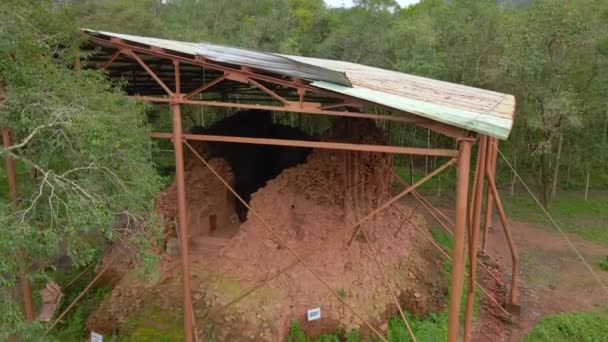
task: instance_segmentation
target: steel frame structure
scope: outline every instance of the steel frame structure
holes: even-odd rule
[[[469,341],[471,336],[473,288],[476,284],[477,247],[479,236],[484,184],[488,185],[482,249],[484,253],[492,203],[496,207],[507,238],[513,259],[513,272],[510,297],[510,303],[517,303],[517,286],[518,258],[495,182],[497,140],[486,136],[477,136],[471,132],[424,118],[382,107],[351,97],[316,88],[301,79],[289,78],[245,67],[236,68],[232,66],[153,47],[145,46],[114,38],[89,37],[91,50],[106,52],[107,56],[91,64],[92,59],[76,63],[78,67],[100,68],[112,74],[112,66],[120,60],[126,60],[144,70],[148,77],[143,84],[134,85],[131,92],[134,98],[145,101],[170,105],[172,116],[172,133],[151,133],[150,137],[169,139],[173,141],[175,160],[175,180],[177,188],[178,223],[177,227],[180,246],[180,257],[183,276],[183,309],[185,341],[194,341],[194,319],[191,294],[184,166],[184,146],[192,149],[187,141],[194,140],[334,149],[338,150],[450,157],[448,162],[373,211],[351,227],[354,237],[359,231],[364,221],[389,208],[399,199],[410,193],[438,220],[453,226],[454,244],[452,259],[451,291],[448,307],[449,320],[447,338],[449,342],[457,342],[460,331],[459,314],[466,267],[465,248],[468,234],[469,281],[464,330],[464,340]],[[442,149],[303,141],[294,140],[183,134],[181,109],[182,105],[188,105],[258,109],[305,114],[360,118],[371,120],[386,120],[389,124],[412,123],[455,139],[458,146],[457,150]],[[418,195],[415,188],[454,163],[457,167],[456,214],[453,223]],[[225,82],[235,83],[264,95],[265,99],[256,98],[248,102],[205,98],[207,92]],[[180,67],[185,65],[206,69],[215,72],[215,77],[208,81],[203,77],[200,85],[188,80],[183,83]],[[471,205],[469,207],[469,184],[472,147],[478,140],[479,145]],[[146,59],[152,59],[172,66],[172,72],[155,70]],[[141,90],[146,88],[161,90],[160,96],[140,96]],[[14,177],[9,177],[11,196],[16,201],[17,193]],[[373,106],[389,114],[366,113],[361,110]],[[14,168],[8,155],[6,161],[8,175],[14,175]],[[9,132],[3,129],[4,143],[10,145]],[[295,255],[303,265],[315,274],[301,257]],[[226,182],[228,189],[235,192]],[[119,77],[123,71],[117,70]],[[372,332],[377,330],[370,325]]]

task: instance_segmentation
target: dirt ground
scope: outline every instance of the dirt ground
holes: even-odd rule
[[[345,330],[360,329],[363,336],[371,334],[361,318],[382,329],[383,323],[398,312],[392,297],[384,282],[382,272],[406,311],[422,316],[443,308],[447,286],[441,272],[442,259],[429,243],[413,225],[404,222],[403,212],[409,214],[412,209],[401,203],[367,220],[360,227],[367,232],[369,244],[361,233],[348,245],[355,228],[354,224],[390,197],[390,184],[387,177],[389,157],[372,153],[314,150],[303,163],[286,169],[251,195],[250,206],[246,221],[239,223],[234,210],[234,199],[200,161],[189,158],[186,167],[189,230],[193,304],[197,328],[201,335],[224,341],[253,339],[268,341],[283,340],[292,321],[300,321],[303,329],[310,337],[333,332],[338,328]],[[115,331],[128,333],[128,324],[138,312],[146,312],[152,301],[169,311],[168,304],[180,304],[179,287],[180,270],[177,254],[169,249],[170,241],[175,241],[175,187],[170,185],[161,197],[157,207],[167,220],[165,239],[167,245],[161,270],[160,283],[153,286],[142,286],[127,276],[114,289],[109,297],[89,320],[89,328],[101,332]],[[321,138],[334,141],[361,137],[362,142],[383,143],[383,132],[366,121],[343,120],[338,122]],[[222,158],[212,158],[209,164],[232,184],[240,169],[232,167]],[[297,262],[290,249],[302,257],[322,280],[338,294],[339,298],[308,270]],[[321,320],[308,322],[306,318],[307,309],[321,307]],[[282,242],[257,218],[256,213],[276,232]],[[422,227],[426,226],[423,216],[412,216]],[[217,224],[209,224],[212,214]]]
[[[520,273],[519,288],[520,314],[512,319],[501,319],[485,310],[481,311],[475,328],[474,341],[521,341],[542,317],[566,311],[592,311],[608,307],[608,299],[600,286],[565,240],[553,226],[545,226],[513,219],[509,219],[513,236],[520,258]],[[511,258],[505,236],[498,218],[495,214],[494,223],[489,232],[487,249],[490,255],[497,259],[502,266],[503,277],[507,284],[511,282]],[[608,253],[608,246],[569,234],[568,236],[604,282],[608,284],[608,272],[603,272],[596,266]],[[452,216],[455,212],[441,199],[442,211]],[[489,285],[485,272],[479,271],[480,281]],[[509,295],[503,292],[496,295],[503,300]],[[412,198],[408,198],[406,202],[411,205]],[[482,302],[482,307],[489,307]],[[430,216],[426,218],[432,223]]]
[[[189,152],[186,157],[186,189],[192,277],[193,307],[199,333],[221,340],[282,340],[294,320],[302,322],[302,328],[310,337],[333,331],[338,327],[344,330],[361,329],[363,336],[370,334],[364,324],[308,270],[297,262],[289,249],[296,251],[316,273],[366,320],[376,327],[386,327],[383,321],[398,313],[372,255],[377,255],[381,268],[406,311],[420,315],[443,309],[447,288],[440,270],[444,259],[412,224],[405,224],[401,212],[410,213],[415,206],[410,198],[395,204],[401,209],[391,208],[361,224],[370,237],[370,244],[360,233],[351,245],[347,244],[358,221],[392,195],[387,173],[390,158],[378,154],[314,150],[303,163],[287,167],[248,196],[252,210],[237,212],[234,198],[208,169]],[[541,317],[558,312],[588,310],[608,306],[604,293],[560,235],[552,228],[509,220],[521,260],[519,291],[520,314],[508,317],[485,297],[480,296],[480,309],[473,333],[474,341],[520,341]],[[176,310],[181,302],[179,266],[175,225],[175,186],[169,186],[157,202],[157,210],[167,219],[164,239],[166,244],[158,284],[145,285],[128,276],[119,281],[111,295],[89,319],[89,329],[102,332],[128,332],[128,322],[137,321],[142,312]],[[381,131],[363,121],[342,120],[320,138],[335,141],[383,143],[385,138]],[[501,225],[490,231],[487,250],[499,263],[485,263],[502,283],[510,284],[511,260]],[[243,182],[243,170],[250,171],[248,167],[225,160],[232,155],[208,156],[211,166],[230,184],[257,184],[260,180]],[[593,265],[606,256],[607,247],[572,236],[577,246]],[[506,301],[507,289],[478,267],[478,282],[502,304]],[[306,322],[306,310],[321,306],[323,320]],[[414,218],[424,227],[433,220],[420,209]],[[256,212],[280,236],[280,240],[258,219]],[[206,155],[206,146],[197,146],[202,155]],[[607,283],[607,272],[598,272]],[[450,217],[454,210],[443,209]],[[253,166],[265,161],[254,159]]]
[[[531,330],[538,320],[544,316],[566,311],[589,311],[608,307],[608,300],[600,286],[567,243],[554,227],[543,227],[525,222],[510,220],[514,239],[519,249],[521,268],[521,316],[513,327],[510,341],[521,341],[522,337]],[[600,271],[597,266],[598,262],[608,254],[608,247],[597,243],[568,235],[575,245],[605,283],[608,283],[608,273]],[[488,250],[508,268],[511,264],[507,246],[504,234],[499,225],[489,233]]]

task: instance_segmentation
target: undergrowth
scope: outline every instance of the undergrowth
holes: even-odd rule
[[[56,339],[60,341],[76,341],[83,340],[87,335],[86,321],[88,317],[110,292],[112,287],[106,286],[92,286],[83,296],[79,301],[77,306],[69,312],[55,328],[51,331],[51,335]],[[89,271],[64,290],[65,293],[60,306],[56,311],[59,313],[66,309],[68,305],[74,301],[95,276],[95,272]],[[73,277],[80,270],[76,269],[68,274],[56,274],[57,283],[63,284]]]
[[[608,271],[608,255],[606,258],[599,263],[600,268],[605,271]]]
[[[559,224],[562,229],[568,233],[575,234],[585,239],[599,242],[604,244],[608,244],[608,229],[606,229],[605,219],[608,212],[608,197],[604,192],[589,196],[588,200],[584,200],[584,195],[579,192],[564,192],[550,201],[548,211]],[[552,224],[547,218],[534,201],[527,193],[517,193],[512,196],[505,194],[501,195],[508,216],[514,218],[537,224],[548,229],[555,229]]]
[[[579,342],[608,341],[608,313],[596,312],[567,312],[554,315],[548,316],[540,320],[531,332],[525,338],[525,342],[558,342],[575,341]]]

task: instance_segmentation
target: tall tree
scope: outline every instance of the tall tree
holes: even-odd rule
[[[538,0],[524,10],[511,12],[507,17],[501,30],[504,53],[498,61],[498,71],[496,75],[504,82],[508,90],[519,95],[518,116],[520,122],[525,124],[524,131],[538,160],[540,193],[542,203],[546,206],[548,201],[551,164],[551,157],[559,161],[561,149],[554,143],[560,140],[560,135],[566,134],[568,129],[578,128],[583,124],[585,109],[581,94],[588,85],[591,75],[593,38],[590,34],[590,28],[581,14],[580,4],[574,1]]]
[[[0,340],[18,331],[25,337],[19,307],[9,289],[15,285],[14,275],[21,269],[26,269],[30,280],[44,278],[53,261],[64,248],[77,266],[87,264],[99,253],[100,243],[91,236],[100,235],[112,239],[115,235],[112,225],[117,214],[122,213],[137,218],[142,222],[159,187],[159,180],[149,159],[151,144],[146,136],[146,106],[129,100],[118,88],[113,88],[100,71],[77,70],[73,65],[83,38],[66,6],[47,1],[9,0],[0,7],[0,81],[5,91],[6,100],[0,108],[0,125],[12,130],[14,145],[0,149],[1,157],[9,155],[28,173],[34,169],[35,178],[21,177],[17,208],[13,208],[6,197],[0,197],[0,255],[17,257],[0,258]],[[149,227],[143,224],[139,228],[144,230]]]

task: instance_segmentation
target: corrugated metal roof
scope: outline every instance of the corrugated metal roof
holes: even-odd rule
[[[192,43],[90,30],[84,30],[91,34],[98,34],[205,58],[213,61],[255,68],[291,77],[300,78],[311,81],[313,86],[399,110],[447,124],[502,139],[508,138],[513,124],[515,105],[515,98],[511,95],[397,72],[348,62],[262,52],[252,50],[206,43]]]
[[[515,100],[514,96],[491,91],[392,71],[348,62],[295,56],[286,56],[298,61],[345,73],[352,86],[346,87],[321,81],[313,82],[314,86],[384,105],[451,125],[503,139],[508,137],[512,126],[515,107]]]
[[[84,29],[85,32],[123,39],[124,40],[161,48],[195,56],[202,56],[212,61],[250,67],[287,76],[313,81],[324,81],[347,86],[351,85],[344,73],[320,67],[310,64],[300,62],[282,55],[262,52],[253,50],[208,43],[193,43],[115,33],[109,32]]]

